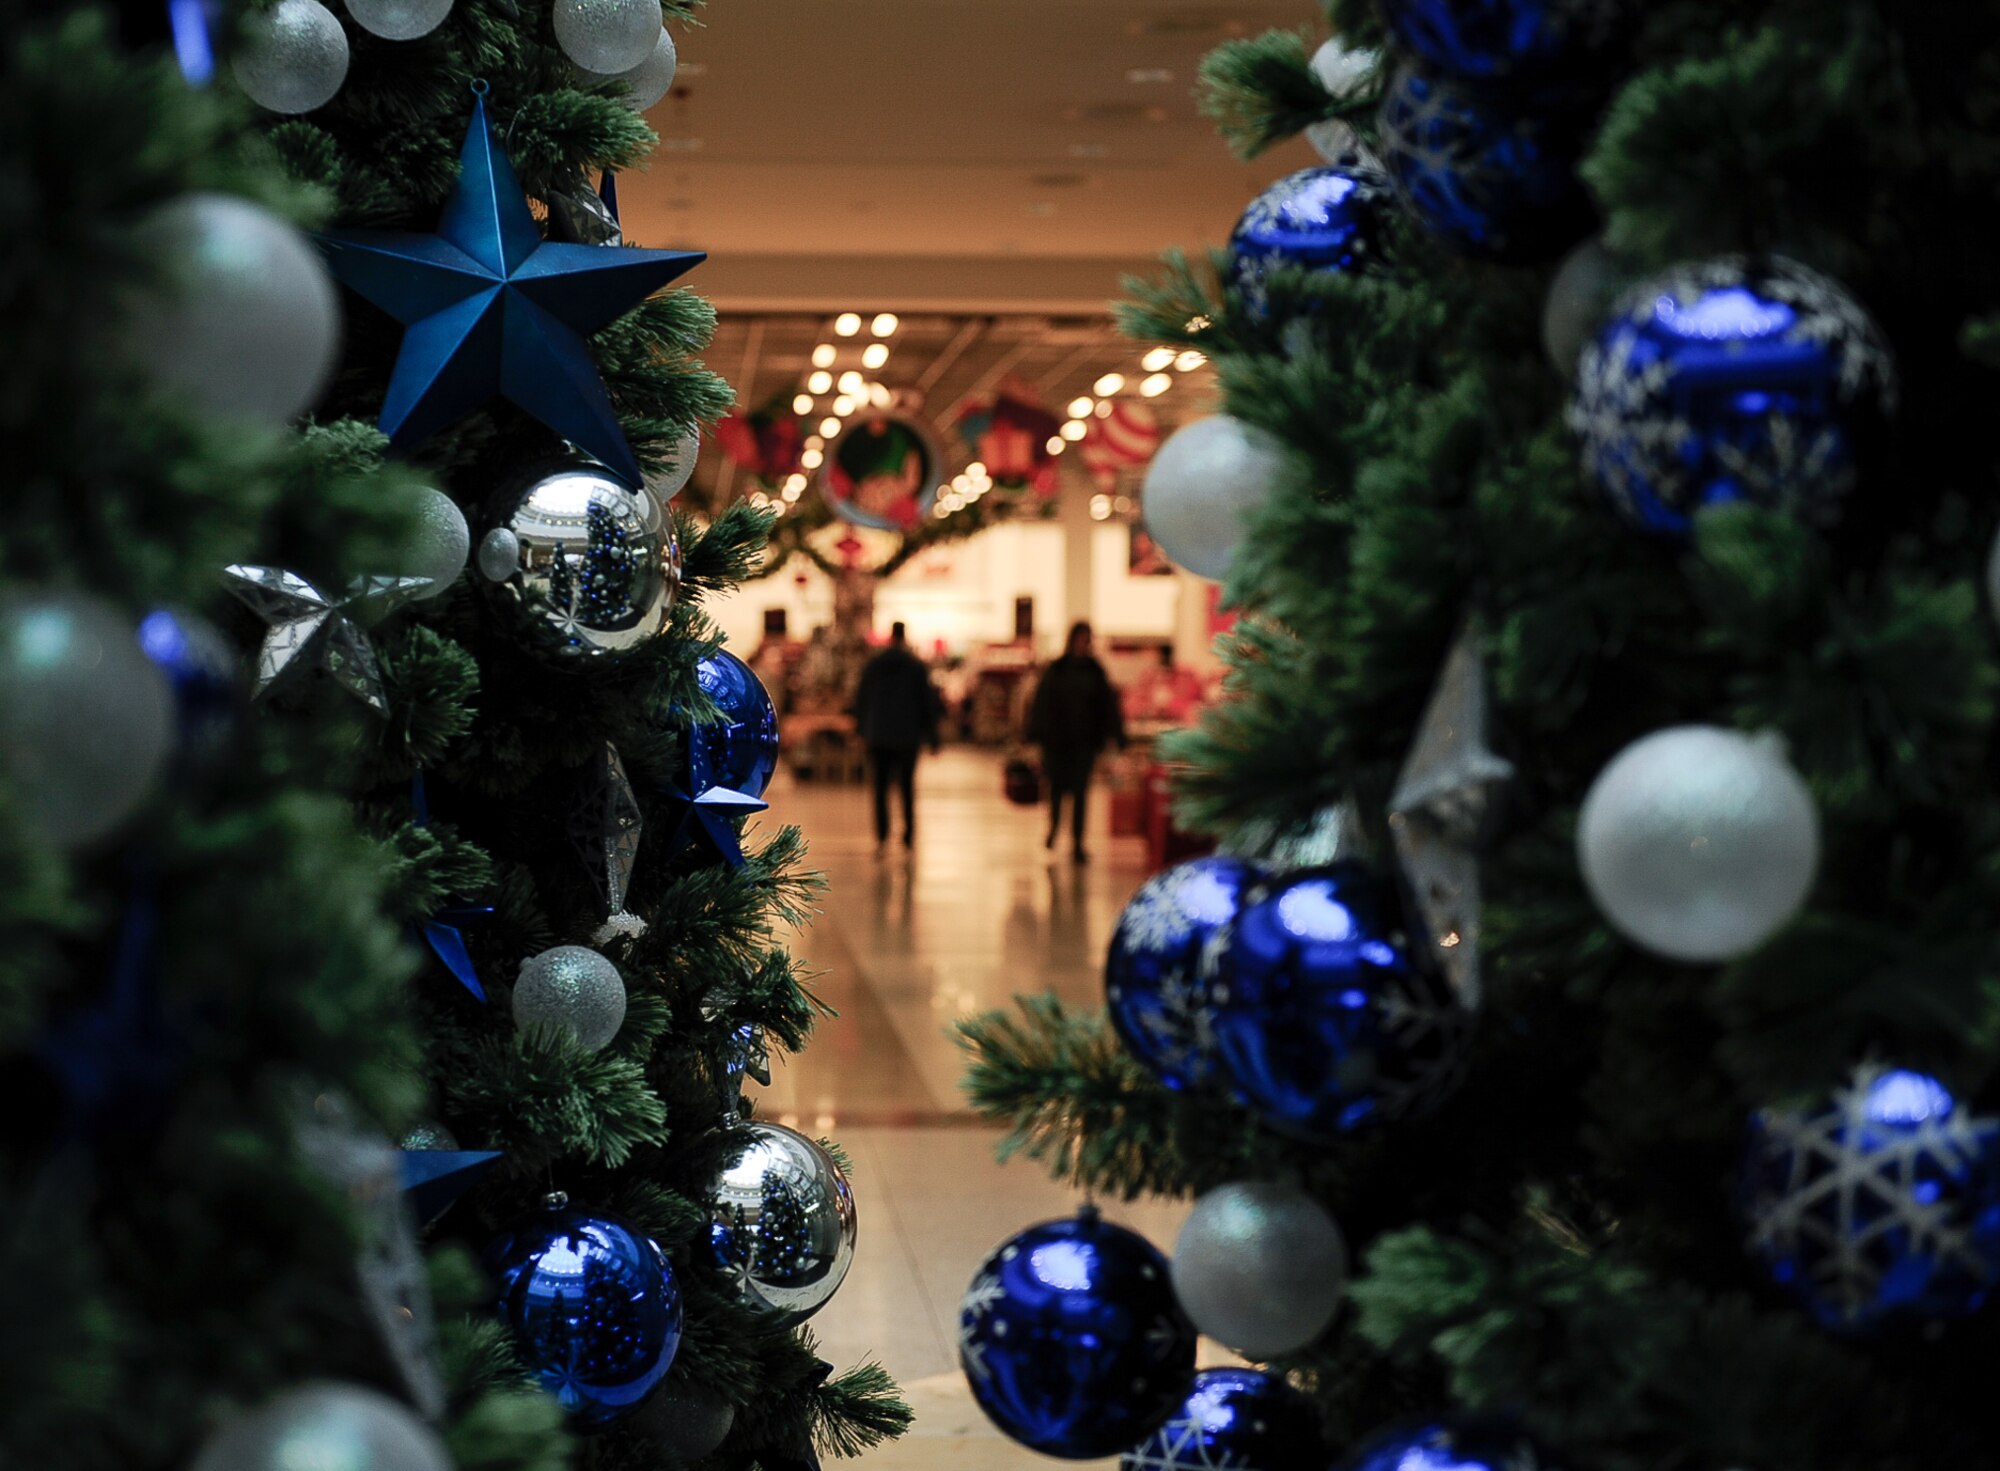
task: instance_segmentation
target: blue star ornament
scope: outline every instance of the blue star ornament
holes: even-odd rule
[[[503,396],[637,487],[643,477],[589,352],[587,337],[705,258],[700,252],[608,248],[544,241],[514,171],[490,127],[482,89],[461,156],[461,173],[436,233],[340,230],[319,237],[331,270],[344,284],[407,326],[378,425],[396,448],[406,451],[492,400]]]
[[[769,805],[760,795],[720,784],[717,778],[728,774],[717,770],[711,745],[692,732],[687,739],[685,781],[675,781],[667,789],[667,803],[674,815],[672,850],[676,854],[699,836],[719,860],[740,868],[745,859],[734,821],[768,809]]]
[[[504,1155],[499,1151],[427,1150],[402,1149],[400,1153],[400,1175],[402,1190],[420,1224],[429,1225],[442,1216],[472,1184],[491,1169]]]

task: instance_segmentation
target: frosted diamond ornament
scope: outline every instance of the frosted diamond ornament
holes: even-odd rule
[[[279,0],[275,7],[245,21],[246,42],[231,61],[232,71],[246,95],[265,109],[284,114],[308,113],[323,105],[341,90],[349,65],[349,44],[338,18],[317,0]]]

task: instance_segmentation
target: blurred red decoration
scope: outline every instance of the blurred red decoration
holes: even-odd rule
[[[1042,405],[1032,389],[1017,380],[1007,379],[991,398],[969,403],[957,416],[956,427],[974,459],[984,464],[995,485],[1004,489],[1028,490],[1045,497],[1054,495],[1057,484],[1056,457],[1047,444],[1059,431],[1060,421]]]
[[[800,470],[805,433],[800,420],[790,413],[788,406],[770,405],[746,415],[732,413],[718,424],[716,434],[725,455],[749,475],[773,486]]]
[[[1084,462],[1100,489],[1109,492],[1115,484],[1119,472],[1122,468],[1147,463],[1158,449],[1161,437],[1158,421],[1151,409],[1136,401],[1110,400],[1108,415],[1092,418],[1079,450]]]

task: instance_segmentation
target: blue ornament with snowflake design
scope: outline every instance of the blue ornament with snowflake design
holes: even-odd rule
[[[1455,251],[1507,261],[1533,260],[1556,252],[1580,239],[1590,229],[1591,207],[1576,170],[1583,139],[1583,114],[1568,108],[1532,108],[1517,113],[1499,102],[1406,63],[1387,86],[1378,115],[1381,160],[1406,207],[1430,233]]]
[[[1399,46],[1422,62],[1459,82],[1518,88],[1535,88],[1596,82],[1604,55],[1636,10],[1631,0],[1383,0],[1383,18]]]
[[[1086,1207],[1075,1217],[1037,1224],[1013,1236],[985,1260],[969,1286],[960,1311],[960,1360],[975,1399],[992,1422],[1012,1439],[1043,1454],[1066,1459],[1089,1459],[1114,1455],[1148,1437],[1181,1406],[1193,1376],[1197,1334],[1174,1299],[1166,1260],[1156,1248],[1133,1232],[1102,1220],[1094,1208]]]
[[[1122,1456],[1119,1471],[1286,1471],[1323,1465],[1325,1457],[1316,1416],[1308,1401],[1279,1377],[1252,1369],[1224,1368],[1199,1372],[1185,1400],[1162,1427]]]
[[[522,1362],[557,1399],[577,1426],[605,1426],[636,1410],[666,1376],[682,1339],[682,1295],[668,1260],[655,1242],[618,1218],[568,1208],[566,1196],[550,1194],[546,1209],[523,1220],[488,1246],[484,1261],[499,1287],[498,1312],[512,1331]]]
[[[1203,952],[1218,930],[1237,915],[1245,890],[1260,876],[1254,865],[1237,858],[1217,855],[1197,858],[1149,879],[1128,903],[1110,943],[1105,972],[1108,1010],[1113,1025],[1134,1056],[1174,1089],[1208,1081],[1214,1072],[1201,979]]]
[[[1932,1319],[1970,1314],[1985,1302],[2000,1279],[2000,1119],[1973,1115],[1936,1080],[1922,1073],[1870,1064],[1859,1068],[1826,1106],[1811,1111],[1765,1110],[1754,1116],[1744,1172],[1745,1207],[1750,1226],[1750,1248],[1777,1283],[1796,1296],[1821,1325],[1853,1333],[1895,1318]]]
[[[1378,249],[1382,222],[1393,191],[1386,175],[1376,168],[1355,161],[1300,170],[1269,186],[1245,211],[1231,235],[1232,279],[1241,302],[1250,314],[1261,319],[1269,312],[1268,276],[1271,271],[1287,266],[1328,273],[1345,271],[1365,261]]]
[[[1392,1430],[1372,1439],[1340,1465],[1340,1471],[1565,1471],[1566,1464],[1507,1420],[1465,1417]]]
[[[1473,1016],[1408,935],[1395,886],[1363,862],[1345,861],[1285,876],[1254,891],[1235,920],[1218,932],[1208,950],[1203,980],[1218,1069],[1233,1095],[1274,1129],[1308,1139],[1326,1140],[1368,1123],[1420,1114],[1440,1103],[1461,1076]]]
[[[1580,358],[1568,421],[1581,438],[1584,468],[1628,521],[1655,532],[1685,536],[1701,508],[1745,501],[1784,511],[1813,526],[1832,523],[1859,475],[1860,447],[1877,421],[1895,407],[1895,369],[1884,338],[1862,307],[1838,283],[1791,260],[1728,256],[1676,266],[1629,289]]]

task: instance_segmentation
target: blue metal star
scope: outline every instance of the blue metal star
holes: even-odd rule
[[[502,1151],[414,1150],[401,1150],[401,1187],[419,1224],[429,1225],[443,1215],[463,1193],[503,1157]]]
[[[587,337],[705,258],[700,252],[602,248],[544,241],[520,185],[488,122],[482,85],[461,157],[461,173],[435,235],[394,231],[338,230],[319,237],[334,275],[408,327],[378,425],[398,450],[408,450],[498,396],[504,396],[636,487],[643,478],[590,354]]]
[[[465,925],[489,919],[496,912],[493,905],[447,904],[419,923],[418,927],[429,947],[446,968],[477,1000],[484,1002],[488,999],[479,978],[462,931]],[[428,828],[431,818],[422,772],[413,775],[411,800],[414,826]]]
[[[704,838],[716,857],[734,867],[740,867],[745,860],[734,820],[768,809],[769,803],[757,796],[716,784],[704,743],[691,738],[686,741],[686,779],[669,784],[665,803],[674,815],[670,845],[676,855],[697,838]]]

